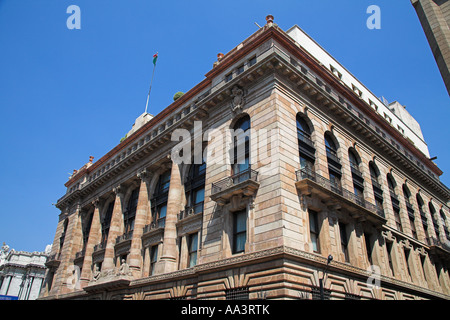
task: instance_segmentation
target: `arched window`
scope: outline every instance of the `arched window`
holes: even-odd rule
[[[111,221],[114,208],[115,200],[112,200],[108,205],[107,209],[103,218],[101,222],[102,232],[101,245],[103,248],[106,244],[108,238],[110,226]]]
[[[354,189],[354,193],[357,197],[357,199],[362,200],[363,198],[364,186],[364,182],[362,174],[359,168],[360,162],[359,156],[357,154],[355,150],[351,148],[348,152],[350,165],[352,174],[353,185]]]
[[[439,226],[435,216],[436,212],[436,211],[432,203],[430,201],[429,204],[429,210],[432,220],[436,235],[437,239],[441,238],[440,237]]]
[[[414,210],[412,205],[410,201],[411,194],[408,187],[404,183],[402,187],[408,214],[408,217],[410,224],[411,231],[414,238],[417,239],[417,234],[415,225],[415,221]]]
[[[326,132],[324,138],[325,142],[326,150],[328,165],[329,176],[332,190],[338,193],[342,193],[341,180],[341,166],[340,161],[337,155],[337,146],[330,132]]]
[[[395,191],[396,184],[395,180],[390,173],[387,174],[387,178],[388,186],[392,197],[394,195],[396,197],[397,197]]]
[[[313,172],[313,168],[315,160],[315,150],[314,145],[311,139],[311,132],[312,132],[310,127],[302,116],[297,115],[296,119],[297,129],[297,133],[299,152],[300,168],[306,171],[307,174],[311,174]]]
[[[396,225],[397,230],[402,232],[403,230],[400,215],[400,204],[398,200],[398,197],[395,192],[395,188],[396,184],[394,178],[393,178],[391,173],[387,173],[387,178],[388,186],[390,191],[392,206],[393,206],[394,218]]]
[[[92,222],[93,216],[93,212],[89,212],[84,218],[82,232],[83,242],[83,246],[82,250],[84,251],[86,248],[88,240]]]
[[[126,209],[124,213],[124,233],[127,234],[133,232],[136,212],[138,202],[139,192],[139,187],[133,190],[128,201]]]
[[[379,182],[379,171],[376,165],[371,161],[369,164],[369,168],[372,184],[373,191],[374,193],[375,203],[377,208],[377,212],[383,216],[384,216],[383,201],[383,193],[381,185]]]
[[[424,210],[424,202],[422,198],[418,193],[416,196],[416,198],[417,202],[421,219],[424,232],[425,236],[425,240],[428,245],[429,245],[429,239],[428,222],[425,211]]]
[[[205,183],[205,179],[206,165],[204,160],[202,164],[193,164],[190,169],[187,180],[185,184],[186,205],[186,209],[194,212],[195,214],[203,212],[204,198]]]
[[[250,168],[250,118],[247,114],[237,121],[233,127],[234,131],[233,138],[233,165],[232,167],[233,175],[239,175],[242,177],[238,177],[238,182],[240,182],[248,179],[248,172]]]
[[[447,239],[450,240],[450,235],[447,227],[446,218],[444,211],[441,208],[440,211],[441,222],[444,228],[444,231]]]
[[[152,208],[152,219],[154,224],[160,227],[165,227],[165,219],[167,211],[167,206],[168,194],[170,185],[171,173],[170,169],[162,173],[159,178],[156,187],[153,197],[151,201]]]

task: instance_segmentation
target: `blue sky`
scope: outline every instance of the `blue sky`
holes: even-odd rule
[[[431,156],[438,156],[436,162],[444,173],[440,180],[450,187],[449,98],[420,23],[410,1],[360,0],[314,0],[180,1],[118,0],[0,0],[0,133],[2,138],[0,162],[0,242],[4,241],[16,250],[40,251],[53,242],[59,211],[53,205],[65,192],[64,184],[72,171],[84,165],[91,155],[97,160],[114,147],[144,110],[152,71],[152,55],[158,51],[159,57],[148,111],[155,115],[170,104],[175,92],[187,91],[201,81],[212,66],[218,52],[226,53],[258,29],[255,22],[263,26],[266,14],[273,14],[276,22],[284,31],[297,24],[338,60],[377,96],[383,96],[390,102],[397,100],[419,121]],[[381,8],[381,30],[368,30],[366,8],[373,3]],[[69,30],[66,25],[68,5],[77,4],[81,10],[81,30]]]

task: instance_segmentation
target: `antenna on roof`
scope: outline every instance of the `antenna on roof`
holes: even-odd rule
[[[255,25],[259,27],[257,28],[261,28],[262,27],[258,25],[257,22],[254,22]]]

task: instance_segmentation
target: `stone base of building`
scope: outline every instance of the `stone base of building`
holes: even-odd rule
[[[206,300],[261,299],[320,299],[320,279],[323,279],[325,299],[338,300],[350,299],[355,300],[411,300],[434,299],[450,299],[448,295],[396,279],[383,276],[378,276],[379,283],[372,281],[374,276],[371,272],[334,260],[327,267],[327,259],[323,256],[283,246],[275,248],[236,256],[219,261],[197,265],[191,268],[134,280],[129,277],[116,277],[106,281],[92,282],[82,290],[60,295],[50,295],[42,299],[123,300],[191,299]]]

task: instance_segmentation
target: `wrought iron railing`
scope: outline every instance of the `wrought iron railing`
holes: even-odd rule
[[[75,257],[77,259],[83,257],[84,257],[85,253],[85,249],[82,250],[78,252],[76,252]]]
[[[440,247],[445,250],[449,252],[450,252],[450,245],[446,243],[445,243],[438,239],[434,237],[430,237],[427,239],[430,246],[436,246]]]
[[[340,160],[337,155],[336,151],[328,147],[326,147],[326,153],[327,157],[333,160],[337,163],[340,163]]]
[[[101,250],[106,248],[106,241],[104,241],[94,246],[94,252]]]
[[[238,184],[239,183],[250,180],[255,181],[257,181],[258,173],[258,172],[249,168],[243,171],[229,177],[227,177],[216,182],[212,183],[212,194],[214,194],[231,187]]]
[[[307,135],[303,133],[304,134],[298,133],[297,136],[298,136],[298,140],[299,140],[312,147],[314,147],[314,143],[310,137],[310,136]]]
[[[313,181],[323,187],[333,192],[358,205],[363,207],[372,212],[384,218],[384,211],[379,210],[375,205],[365,200],[361,197],[347,190],[336,184],[316,173],[310,169],[306,169],[297,170],[296,174],[298,182],[304,179],[309,179]]]
[[[152,230],[160,228],[164,228],[165,226],[165,217],[162,217],[151,223],[147,225],[143,228],[143,233],[146,233]]]
[[[133,230],[130,231],[121,235],[117,237],[116,238],[116,244],[124,241],[129,240],[131,239],[133,234]]]
[[[204,202],[200,202],[200,203],[195,204],[192,206],[187,207],[178,214],[178,220],[181,220],[190,216],[192,216],[203,212]]]

